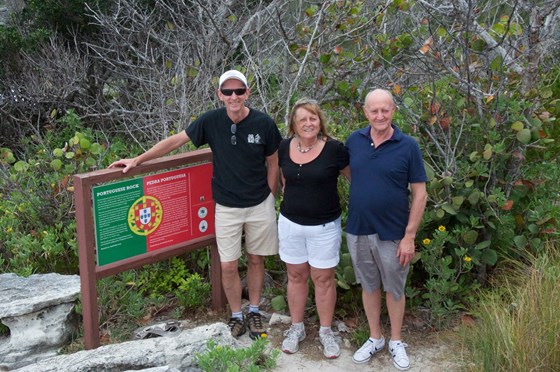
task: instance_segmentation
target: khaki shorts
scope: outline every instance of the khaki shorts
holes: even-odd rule
[[[242,253],[242,233],[245,232],[245,242],[247,253],[255,255],[264,256],[274,255],[278,253],[278,233],[276,220],[275,201],[274,195],[270,194],[267,199],[258,205],[246,208],[232,208],[217,204],[215,208],[215,221],[216,239],[221,262],[229,262],[234,261],[240,258]]]
[[[397,255],[397,250],[400,240],[390,240],[386,241],[380,240],[378,234],[355,236],[357,235],[347,234],[347,244],[352,260],[357,282],[362,285],[363,290],[370,293],[380,288],[382,284],[385,292],[391,292],[395,300],[399,300],[404,293],[407,276],[409,271],[410,265],[402,266]]]

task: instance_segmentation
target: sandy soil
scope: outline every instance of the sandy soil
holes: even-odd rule
[[[306,326],[307,336],[305,340],[301,342],[299,351],[294,354],[280,353],[275,371],[282,372],[302,371],[311,372],[318,371],[322,372],[349,371],[356,370],[397,371],[386,348],[375,355],[367,364],[355,364],[351,358],[357,347],[351,344],[351,332],[339,332],[338,337],[341,353],[340,358],[328,360],[322,355],[322,346],[318,339],[317,326]],[[411,364],[410,371],[443,371],[447,372],[460,371],[459,354],[457,342],[451,331],[439,333],[431,331],[422,325],[418,326],[417,319],[407,318],[403,327],[403,341],[409,345],[407,351]],[[272,347],[280,349],[283,338],[283,333],[289,326],[282,324],[276,324],[269,327],[268,336]],[[249,344],[251,341],[248,335],[244,335],[239,339],[242,344]]]

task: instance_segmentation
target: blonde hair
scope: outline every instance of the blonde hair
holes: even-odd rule
[[[320,138],[322,137],[326,139],[329,138],[326,127],[327,121],[326,116],[315,99],[303,98],[295,102],[294,106],[293,106],[289,116],[288,133],[288,137],[293,137],[296,135],[295,126],[295,115],[298,109],[302,108],[318,116],[320,121],[320,130],[318,136]]]

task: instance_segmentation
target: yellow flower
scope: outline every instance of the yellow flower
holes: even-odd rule
[[[426,238],[424,239],[422,240],[424,241],[422,241],[424,245],[429,245],[431,241],[430,239]]]
[[[267,334],[265,333],[263,333],[259,336],[262,338],[267,338]]]
[[[465,262],[471,262],[472,260],[472,258],[468,256],[465,256],[464,259]]]
[[[438,229],[440,232],[444,232],[446,230],[445,226],[441,225],[438,227]]]
[[[13,227],[9,227],[7,230],[7,233],[11,233],[13,231],[12,228]]]

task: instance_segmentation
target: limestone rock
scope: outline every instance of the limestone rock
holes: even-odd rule
[[[78,275],[62,275],[54,273],[32,275],[26,278],[11,274],[0,274],[0,322],[9,328],[11,334],[7,337],[0,338],[0,368],[17,368],[36,361],[56,355],[59,349],[69,342],[70,338],[77,328],[77,319],[73,311],[74,305],[80,293],[80,281]]]
[[[73,354],[57,356],[14,370],[18,372],[81,372],[94,371],[98,372],[143,371],[157,372],[200,371],[196,366],[195,359],[195,353],[204,353],[207,348],[207,342],[211,339],[218,345],[233,347],[239,347],[237,340],[233,338],[227,325],[223,323],[216,323],[182,331],[176,337],[163,337],[131,341],[103,346],[96,349],[81,351]]]

